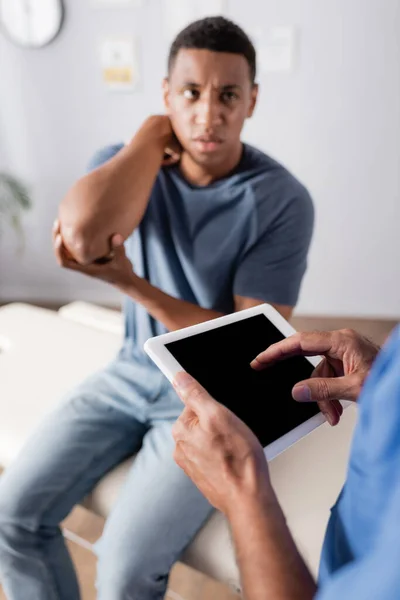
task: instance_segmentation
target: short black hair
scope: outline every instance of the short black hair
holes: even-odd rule
[[[171,46],[168,59],[168,71],[170,74],[178,53],[181,49],[203,49],[218,52],[230,53],[242,55],[248,61],[251,82],[255,84],[256,70],[256,52],[253,44],[245,32],[237,25],[233,22],[221,16],[209,17],[194,22],[190,24],[178,34]]]

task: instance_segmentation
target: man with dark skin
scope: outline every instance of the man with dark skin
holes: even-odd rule
[[[270,301],[284,317],[289,318],[298,296],[313,227],[313,207],[306,189],[282,166],[262,152],[240,141],[244,121],[252,116],[258,95],[254,47],[239,26],[219,16],[193,23],[178,35],[169,52],[168,76],[163,83],[165,115],[148,117],[128,145],[119,144],[103,149],[92,159],[90,172],[78,181],[63,199],[53,233],[55,252],[61,266],[108,282],[125,295],[125,339],[119,355],[110,365],[81,384],[43,424],[0,481],[0,575],[8,597],[13,600],[72,600],[80,597],[77,580],[58,525],[108,471],[136,452],[139,453],[96,547],[99,559],[97,585],[100,600],[138,599],[151,600],[164,597],[170,569],[212,512],[212,506],[173,460],[172,426],[182,411],[181,400],[142,350],[146,338]],[[335,406],[325,408],[333,425],[340,418]]]

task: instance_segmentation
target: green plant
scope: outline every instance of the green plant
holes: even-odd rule
[[[31,200],[27,189],[23,183],[13,176],[0,171],[0,233],[7,223],[11,226],[19,237],[23,242],[23,233],[21,221],[22,212],[31,208]]]

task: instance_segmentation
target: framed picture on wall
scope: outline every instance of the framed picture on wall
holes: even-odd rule
[[[103,83],[109,91],[118,92],[130,92],[134,91],[138,83],[139,77],[139,65],[137,49],[137,44],[135,38],[126,36],[109,36],[100,41],[100,56],[102,79]]]
[[[226,0],[163,0],[163,17],[166,40],[170,43],[180,31],[192,22],[206,17],[220,15],[226,15]]]

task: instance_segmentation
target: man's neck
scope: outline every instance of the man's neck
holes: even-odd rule
[[[224,163],[219,164],[214,167],[207,167],[194,162],[188,153],[184,152],[182,154],[179,166],[181,172],[184,178],[190,183],[199,186],[207,186],[214,182],[227,176],[234,171],[241,159],[243,150],[243,144],[240,142],[235,150]]]

